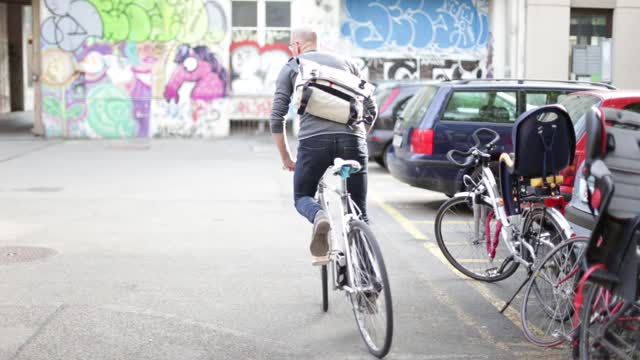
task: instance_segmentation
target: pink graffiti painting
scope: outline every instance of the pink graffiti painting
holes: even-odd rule
[[[225,97],[226,93],[227,74],[217,58],[206,46],[197,46],[193,48],[185,44],[179,47],[176,52],[175,63],[178,65],[167,83],[164,93],[164,97],[167,102],[173,100],[177,103],[180,101],[178,92],[181,86],[186,82],[194,82],[196,83],[190,95],[191,100],[200,100],[209,101]]]

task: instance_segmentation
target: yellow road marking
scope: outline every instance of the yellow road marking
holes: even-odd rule
[[[443,221],[443,224],[454,225],[474,224],[473,223],[473,221],[461,220],[446,220],[448,221]],[[417,224],[435,224],[435,220],[415,220],[410,222]]]
[[[423,245],[429,252],[461,279],[468,280],[468,284],[474,288],[480,295],[497,309],[500,310],[503,306],[505,302],[497,297],[487,288],[478,281],[470,279],[453,267],[442,253],[437,245],[431,242],[427,242]],[[417,240],[427,240],[427,236],[414,226],[408,219],[392,206],[383,202],[379,197],[370,195],[373,200],[390,216]],[[503,314],[513,323],[519,328],[522,328],[519,314],[511,305]]]
[[[368,196],[373,199],[383,210],[405,229],[408,233],[412,235],[415,239],[425,241],[428,239],[426,235],[421,232],[416,226],[397,210],[392,206],[387,204],[375,195],[371,194]]]

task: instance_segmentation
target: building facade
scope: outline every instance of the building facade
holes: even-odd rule
[[[355,61],[364,77],[371,80],[406,79],[536,78],[565,80],[572,78],[608,81],[620,87],[639,87],[640,75],[631,59],[640,57],[640,45],[633,41],[633,19],[640,15],[640,0],[416,0],[412,1],[356,0],[112,0],[33,0],[27,12],[14,3],[27,0],[0,0],[0,55],[4,40],[11,47],[8,35],[23,39],[23,54],[32,54],[30,61],[22,61],[23,89],[33,88],[34,132],[49,137],[94,138],[209,137],[228,136],[231,122],[268,119],[275,80],[282,66],[291,56],[288,47],[291,28],[310,27],[318,31],[321,48],[349,56]],[[3,37],[2,24],[11,20],[18,8],[23,22],[30,20],[33,36],[11,30]],[[7,88],[7,80],[15,68],[4,66],[0,57],[0,91]]]

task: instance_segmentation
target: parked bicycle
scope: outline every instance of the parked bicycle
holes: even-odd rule
[[[559,245],[544,258],[535,269],[526,289],[521,314],[525,335],[533,342],[542,346],[555,346],[572,339],[574,343],[574,354],[583,359],[640,359],[640,195],[640,116],[611,109],[595,109],[586,115],[587,143],[586,163],[584,169],[587,197],[587,203],[594,217],[592,234],[588,237],[576,237]],[[614,177],[618,184],[621,191],[615,192]],[[611,125],[608,131],[604,127],[605,120]]]
[[[515,124],[513,136],[515,155],[505,154],[500,155],[500,190],[490,166],[492,162],[491,151],[499,139],[499,135],[491,129],[478,129],[473,135],[475,145],[467,151],[451,150],[446,157],[469,174],[481,169],[479,178],[474,179],[469,175],[464,175],[463,181],[470,191],[458,193],[441,206],[436,216],[435,233],[438,245],[447,259],[455,268],[473,279],[490,282],[503,280],[514,274],[520,264],[525,266],[529,274],[539,256],[551,250],[557,244],[568,239],[572,234],[571,226],[554,205],[560,199],[559,186],[564,180],[557,173],[571,163],[575,149],[575,136],[569,116],[563,108],[558,106],[546,106],[524,113]],[[492,139],[484,142],[480,138],[484,135],[485,140],[488,134]],[[513,296],[502,310],[511,303]]]
[[[349,176],[361,170],[361,165],[356,161],[336,158],[333,166],[329,168],[329,173],[341,177],[340,186],[334,188],[328,185],[325,174],[319,184],[317,195],[319,203],[328,214],[340,214],[340,233],[336,234],[332,231],[329,238],[329,264],[321,267],[323,309],[328,310],[328,298],[329,282],[328,269],[331,269],[331,282],[333,290],[343,290],[352,307],[359,331],[370,352],[378,358],[382,358],[388,353],[391,346],[393,330],[393,321],[392,302],[389,282],[382,254],[373,233],[367,224],[361,220],[361,212],[346,190]],[[331,205],[325,194],[329,189],[340,197],[336,211],[331,211]],[[332,218],[332,229],[339,229],[334,226]]]

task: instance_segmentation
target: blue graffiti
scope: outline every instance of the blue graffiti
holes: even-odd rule
[[[488,12],[488,0],[481,0],[345,0],[345,20],[341,26],[341,34],[362,49],[394,50],[400,48],[443,50],[448,49],[470,50],[484,48],[487,42],[489,33]]]

